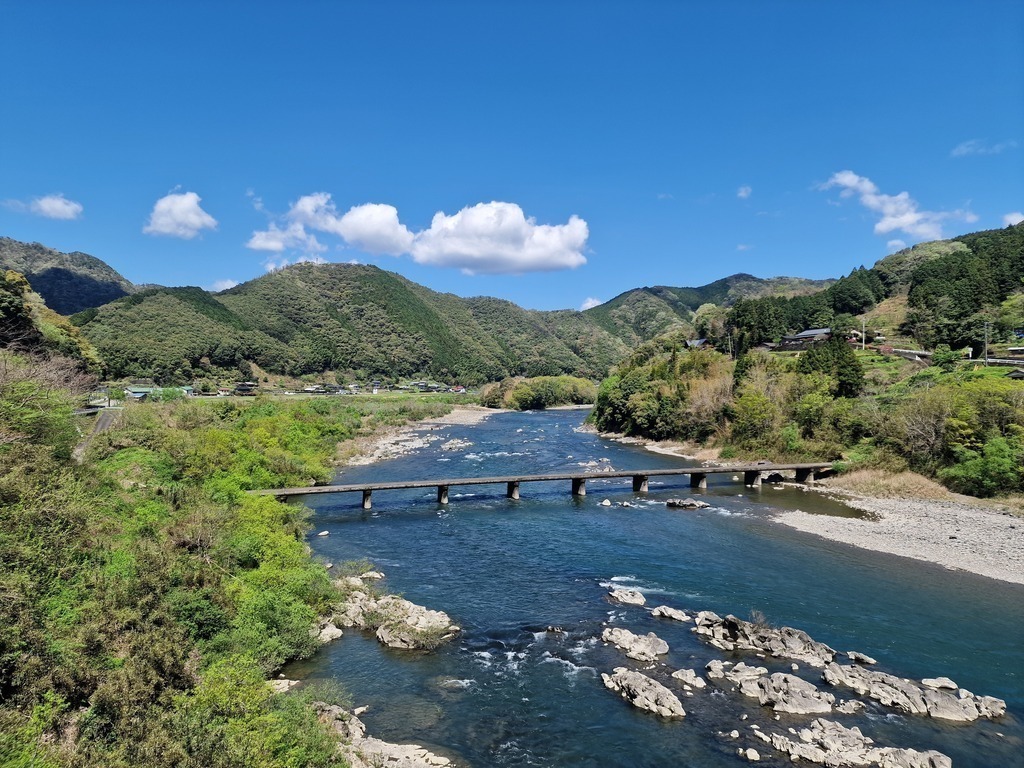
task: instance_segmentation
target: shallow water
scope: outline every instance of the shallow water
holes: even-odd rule
[[[384,739],[441,746],[460,761],[476,766],[737,766],[736,747],[755,746],[765,765],[791,764],[750,734],[750,724],[781,732],[811,722],[812,716],[774,715],[751,700],[715,684],[684,698],[687,718],[669,722],[631,707],[602,685],[599,673],[636,664],[598,640],[605,622],[641,633],[656,631],[672,648],[653,675],[662,679],[681,666],[702,670],[713,657],[756,662],[774,671],[789,671],[789,661],[758,660],[751,654],[722,654],[699,640],[686,624],[654,618],[643,608],[610,604],[605,595],[614,585],[638,588],[655,604],[747,617],[755,609],[776,624],[797,627],[840,651],[857,650],[879,659],[878,669],[909,678],[947,675],[969,690],[1006,699],[1010,713],[999,721],[956,725],[933,719],[898,715],[872,702],[858,716],[834,715],[845,726],[857,725],[880,745],[938,749],[960,766],[1024,766],[1024,588],[820,539],[771,521],[774,509],[797,509],[825,514],[857,514],[833,500],[794,489],[752,491],[727,475],[711,478],[703,498],[714,506],[702,511],[674,511],[663,506],[667,497],[693,495],[686,478],[653,480],[646,497],[632,494],[629,479],[588,479],[586,498],[572,499],[568,483],[522,484],[520,501],[506,500],[503,486],[452,487],[448,506],[438,507],[433,490],[376,492],[373,511],[362,511],[358,494],[307,497],[317,529],[331,532],[310,542],[318,555],[333,563],[368,558],[387,574],[386,588],[415,602],[448,612],[465,630],[457,640],[430,654],[389,650],[357,630],[284,671],[290,677],[338,679],[360,705],[371,705],[364,719],[371,733]],[[497,414],[479,426],[438,429],[439,440],[414,455],[344,471],[338,482],[532,474],[578,468],[578,462],[597,461],[621,470],[681,466],[687,462],[574,431],[586,414],[579,411]],[[440,444],[455,436],[475,443],[464,451],[443,451]],[[821,673],[803,664],[798,674],[818,685]],[[735,727],[743,734],[737,742],[719,734]],[[820,685],[842,699],[853,692]]]

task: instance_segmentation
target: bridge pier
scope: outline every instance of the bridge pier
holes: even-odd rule
[[[437,485],[437,503],[445,505],[449,503],[449,485]]]
[[[816,483],[817,479],[816,472],[812,469],[807,468],[803,469],[799,469],[795,470],[795,478],[797,483],[812,484]]]
[[[690,488],[707,489],[707,473],[695,472],[690,473]]]
[[[508,499],[518,500],[520,497],[520,483],[517,481],[511,481],[507,483],[507,490],[506,495]]]
[[[575,497],[582,497],[586,496],[586,478],[572,478],[572,495]]]
[[[649,478],[645,475],[632,475],[632,489],[634,493],[647,493],[649,489]]]
[[[362,491],[362,507],[364,510],[368,510],[372,508],[372,491],[368,489]]]
[[[744,471],[744,482],[745,486],[760,489],[762,484],[762,473],[760,470]]]

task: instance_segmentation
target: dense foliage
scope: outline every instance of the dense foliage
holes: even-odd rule
[[[317,645],[309,630],[339,599],[324,567],[309,558],[303,539],[307,525],[303,508],[244,493],[245,489],[299,485],[327,479],[337,444],[373,423],[392,423],[446,409],[428,404],[363,408],[351,399],[321,398],[284,403],[180,400],[162,404],[130,404],[116,429],[95,437],[81,465],[69,458],[78,436],[72,411],[76,393],[85,387],[74,365],[55,359],[0,351],[0,679],[0,764],[32,766],[338,766],[334,736],[320,725],[306,698],[273,694],[263,681],[288,659],[310,655]]]
[[[598,377],[626,353],[626,346],[579,312],[533,312],[497,299],[464,299],[431,291],[396,275],[370,266],[298,264],[213,296],[197,288],[155,289],[142,291],[111,304],[76,315],[74,320],[102,353],[110,377],[153,377],[161,384],[189,383],[196,378],[221,375],[252,376],[252,364],[269,373],[296,375],[333,371],[360,379],[373,378],[396,381],[402,378],[426,377],[450,383],[477,384],[513,375],[547,375],[572,374]]]
[[[134,291],[135,286],[102,261],[82,252],[62,253],[36,243],[24,243],[0,236],[0,271],[11,270],[24,274],[34,290],[42,296],[48,306],[60,314],[67,315],[113,301]]]
[[[819,281],[782,277],[763,279],[746,274],[737,274],[700,287],[676,287],[658,286],[630,290],[596,307],[586,310],[584,314],[609,332],[635,346],[662,334],[675,331],[694,332],[701,336],[710,335],[707,327],[701,327],[699,309],[706,305],[725,307],[740,300],[762,297],[781,297],[813,293],[826,287],[831,281]]]
[[[17,271],[0,272],[0,345],[43,349],[75,360],[81,369],[99,372],[101,365],[95,349],[74,325],[64,317],[49,309],[37,294],[33,292],[26,278]]]
[[[597,393],[596,385],[588,380],[567,376],[550,377],[550,376],[530,378],[508,378],[499,383],[493,384],[484,389],[480,395],[480,404],[492,408],[508,408],[516,410],[537,410],[560,405],[580,405],[593,403]]]
[[[1004,369],[975,369],[956,362],[930,368],[893,356],[857,352],[841,339],[822,344],[793,357],[754,349],[733,362],[728,356],[705,350],[688,350],[680,338],[667,336],[644,345],[600,385],[593,419],[599,429],[658,439],[682,439],[717,448],[723,458],[813,460],[842,460],[842,466],[882,467],[897,470],[909,468],[939,479],[954,491],[980,496],[1024,491],[1024,384],[1006,378]]]
[[[906,295],[909,310],[898,331],[929,351],[942,343],[955,350],[970,347],[975,358],[983,351],[987,326],[991,341],[1011,341],[1024,331],[1024,223],[1002,229],[965,235],[954,240],[922,244],[885,258],[870,269],[859,268],[819,293],[789,298],[769,297],[736,301],[720,334],[709,334],[723,346],[728,339],[740,352],[764,342],[777,341],[783,334],[811,328],[832,327],[843,333],[855,327],[854,318],[887,297]]]

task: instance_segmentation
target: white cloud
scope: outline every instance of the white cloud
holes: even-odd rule
[[[841,199],[856,195],[862,205],[880,216],[874,227],[875,234],[886,234],[897,230],[920,240],[934,240],[942,238],[942,221],[955,218],[970,223],[977,221],[977,216],[968,210],[961,210],[940,212],[920,210],[917,202],[905,191],[895,195],[883,194],[872,181],[849,170],[845,170],[834,174],[825,184],[820,185],[819,189],[824,190],[839,186]]]
[[[399,221],[397,209],[391,205],[377,204],[365,204],[353,207],[339,220],[338,227],[342,236],[348,244],[372,254],[400,255],[409,252],[415,236]]]
[[[427,265],[458,268],[469,274],[499,274],[557,270],[576,267],[587,262],[582,252],[589,234],[586,222],[574,215],[563,225],[542,225],[527,217],[518,204],[501,202],[481,203],[450,215],[436,212],[428,229],[414,233],[401,223],[397,209],[390,205],[371,203],[354,206],[341,216],[328,193],[318,192],[299,198],[277,222],[272,221],[267,230],[254,232],[247,244],[250,249],[280,253],[295,249],[308,254],[325,252],[326,248],[311,232],[321,232],[337,236],[350,246],[374,255],[411,255],[416,262]],[[280,260],[271,260],[274,269],[280,265]]]
[[[657,193],[657,200],[674,200],[674,195],[670,193]]]
[[[746,199],[750,197],[752,193],[752,187],[745,185],[738,188],[737,193],[737,197],[741,199]]]
[[[580,311],[584,311],[600,305],[605,302],[599,299],[591,297],[587,297],[583,302],[580,307]]]
[[[890,253],[893,253],[906,248],[908,243],[900,239],[892,239],[887,242],[886,246]]]
[[[282,227],[272,221],[267,230],[254,232],[247,245],[251,249],[278,252],[294,249],[309,253],[319,253],[327,249],[308,230],[332,234],[341,238],[350,245],[371,254],[399,255],[408,252],[413,240],[413,234],[399,222],[397,210],[391,205],[367,204],[353,207],[343,215],[339,215],[330,193],[318,192],[300,197],[282,218]],[[262,201],[252,194],[256,210],[263,210]]]
[[[421,264],[458,268],[468,274],[512,274],[539,271],[551,271],[577,267],[587,262],[582,252],[589,234],[587,222],[574,215],[564,225],[538,225],[532,217],[528,218],[516,203],[492,202],[465,208],[450,216],[440,212],[434,215],[430,228],[416,234],[411,251],[414,260]]]
[[[194,192],[177,193],[173,192],[157,200],[151,213],[148,222],[142,231],[147,234],[176,237],[184,239],[192,239],[206,229],[216,229],[217,221],[200,207],[201,198]]]
[[[300,223],[292,222],[284,229],[280,229],[275,223],[271,222],[267,230],[254,232],[246,245],[249,249],[278,253],[288,250],[299,250],[306,253],[320,253],[327,250],[326,246],[318,242],[315,236],[307,232]]]
[[[222,279],[214,282],[211,286],[210,290],[214,292],[220,292],[229,289],[238,285],[238,281],[231,279]]]
[[[752,245],[740,243],[742,244],[737,244],[736,249],[738,251],[746,251],[751,249]]]
[[[79,219],[84,209],[82,204],[65,198],[63,194],[57,193],[33,199],[29,205],[29,210],[34,214],[48,218],[63,220]]]
[[[1013,149],[1017,146],[1017,142],[1012,140],[994,143],[990,142],[986,139],[974,139],[965,141],[953,148],[949,154],[953,157],[960,157],[976,155],[992,155],[999,154],[1009,149]]]
[[[47,218],[59,220],[74,220],[80,218],[84,210],[83,205],[75,201],[65,198],[62,193],[57,193],[34,198],[27,204],[19,200],[5,200],[2,204],[6,208],[22,213],[29,213]]]
[[[1003,216],[1003,221],[1005,226],[1015,225],[1023,221],[1024,221],[1024,212],[1018,211],[1008,213]]]

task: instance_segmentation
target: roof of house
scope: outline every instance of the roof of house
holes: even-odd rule
[[[794,338],[803,339],[816,337],[822,335],[827,335],[831,333],[831,328],[817,328],[815,329],[811,329],[805,330],[795,335]]]
[[[1024,379],[1024,369],[1017,368],[1013,370],[1006,374],[1008,378],[1017,379]]]

